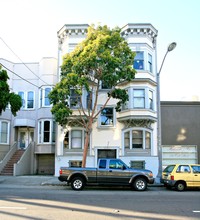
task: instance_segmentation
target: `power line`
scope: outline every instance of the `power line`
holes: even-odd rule
[[[16,73],[5,66],[1,63],[0,64],[2,66],[7,70],[13,73],[13,74],[17,76],[28,83],[33,85],[34,86],[38,88],[41,88],[36,85],[32,83],[20,76]]]
[[[25,65],[27,69],[33,73],[36,77],[47,85],[50,85],[48,83],[43,80],[29,68],[21,59],[8,45],[1,37],[0,38],[2,41],[11,52],[21,61],[23,65]]]

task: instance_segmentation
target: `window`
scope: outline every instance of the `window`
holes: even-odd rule
[[[106,90],[111,89],[111,86],[110,86],[104,82],[102,80],[101,85],[101,89],[108,89]]]
[[[100,125],[103,126],[113,126],[114,118],[114,108],[112,107],[108,107],[104,108],[101,112],[100,117]]]
[[[82,129],[74,129],[72,130],[67,132],[65,135],[63,143],[63,147],[66,149],[83,149],[84,147],[85,131]]]
[[[152,69],[152,55],[148,53],[148,71],[152,73],[153,72]]]
[[[124,163],[118,160],[110,160],[109,167],[109,169],[120,169],[121,170],[125,167]]]
[[[75,89],[71,89],[70,94],[70,108],[75,109],[77,109],[81,107],[81,96],[75,92]]]
[[[148,95],[149,105],[149,109],[152,109],[152,111],[154,107],[153,100],[153,92],[150,90],[149,89]]]
[[[140,52],[138,51],[137,50],[136,55],[134,59],[134,69],[139,70],[144,70],[144,52]]]
[[[40,103],[39,102],[40,106],[41,107],[49,107],[50,105],[50,100],[48,96],[52,89],[51,87],[45,87],[47,88],[41,88],[40,91],[39,97],[40,95],[39,99]]]
[[[0,121],[0,144],[8,144],[9,140],[9,122],[5,121]]]
[[[141,169],[145,169],[145,161],[130,161],[130,167],[133,168]]]
[[[27,108],[29,109],[30,108],[34,108],[34,94],[31,90],[29,93],[28,91],[27,100]]]
[[[69,167],[82,167],[82,161],[74,160],[70,160],[69,163]]]
[[[25,99],[24,92],[20,91],[19,93],[18,91],[18,95],[21,97],[22,103],[22,107],[20,108],[24,109],[25,107]]]
[[[50,101],[48,96],[51,90],[51,88],[45,88],[45,98],[44,96],[45,102],[45,106],[50,106]]]
[[[42,143],[42,144],[46,143],[50,143],[55,142],[55,122],[50,120],[41,120],[40,122],[39,120],[38,127],[38,143]]]
[[[145,90],[143,89],[134,89],[133,94],[133,102],[134,108],[145,108]]]
[[[34,92],[32,91],[27,92],[19,91],[18,94],[21,98],[22,100],[22,109],[33,109],[34,107]]]
[[[151,132],[146,130],[147,129],[129,129],[128,131],[124,132],[124,148],[127,149],[151,149]]]

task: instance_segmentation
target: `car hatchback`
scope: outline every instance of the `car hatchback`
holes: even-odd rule
[[[200,164],[176,164],[172,165],[168,165],[163,171],[161,181],[167,188],[170,188],[175,187],[176,190],[181,191],[185,190],[187,188],[196,187],[200,187]]]

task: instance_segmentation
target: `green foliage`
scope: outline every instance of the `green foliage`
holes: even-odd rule
[[[102,82],[111,89],[108,93],[108,99],[112,97],[118,100],[116,107],[116,111],[120,111],[121,105],[128,100],[128,96],[125,90],[119,88],[118,86],[121,82],[134,80],[135,75],[135,71],[133,68],[133,64],[135,53],[131,51],[126,41],[121,37],[119,28],[110,29],[106,26],[99,26],[96,28],[92,26],[88,28],[87,38],[78,45],[74,50],[74,51],[64,56],[63,63],[61,69],[61,80],[55,87],[49,96],[50,100],[53,105],[52,112],[55,116],[56,121],[63,125],[68,123],[68,116],[74,113],[73,112],[68,105],[68,101],[70,94],[70,89],[74,89],[76,94],[81,95],[84,88],[88,93],[99,93],[100,82]],[[90,114],[92,109],[88,109],[88,113],[85,114],[90,122],[89,117],[97,116],[96,114]],[[93,105],[93,113],[97,106]],[[98,102],[97,100],[93,100],[93,104]],[[98,94],[95,94],[94,97],[98,98]],[[86,111],[80,108],[80,111],[84,112]],[[107,103],[105,99],[105,107]]]
[[[3,110],[4,112],[9,103],[11,107],[11,111],[14,116],[16,116],[17,111],[19,111],[22,105],[22,101],[20,96],[11,92],[10,94],[10,91],[9,86],[7,82],[7,81],[9,78],[6,71],[1,69],[1,65],[0,68],[0,114],[1,114]]]

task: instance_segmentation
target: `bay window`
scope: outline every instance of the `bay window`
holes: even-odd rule
[[[151,144],[152,140],[151,135],[152,137],[151,131],[150,131],[146,129],[133,129],[133,128],[128,130],[123,133],[124,141],[124,146],[125,150],[132,149],[151,149]]]

